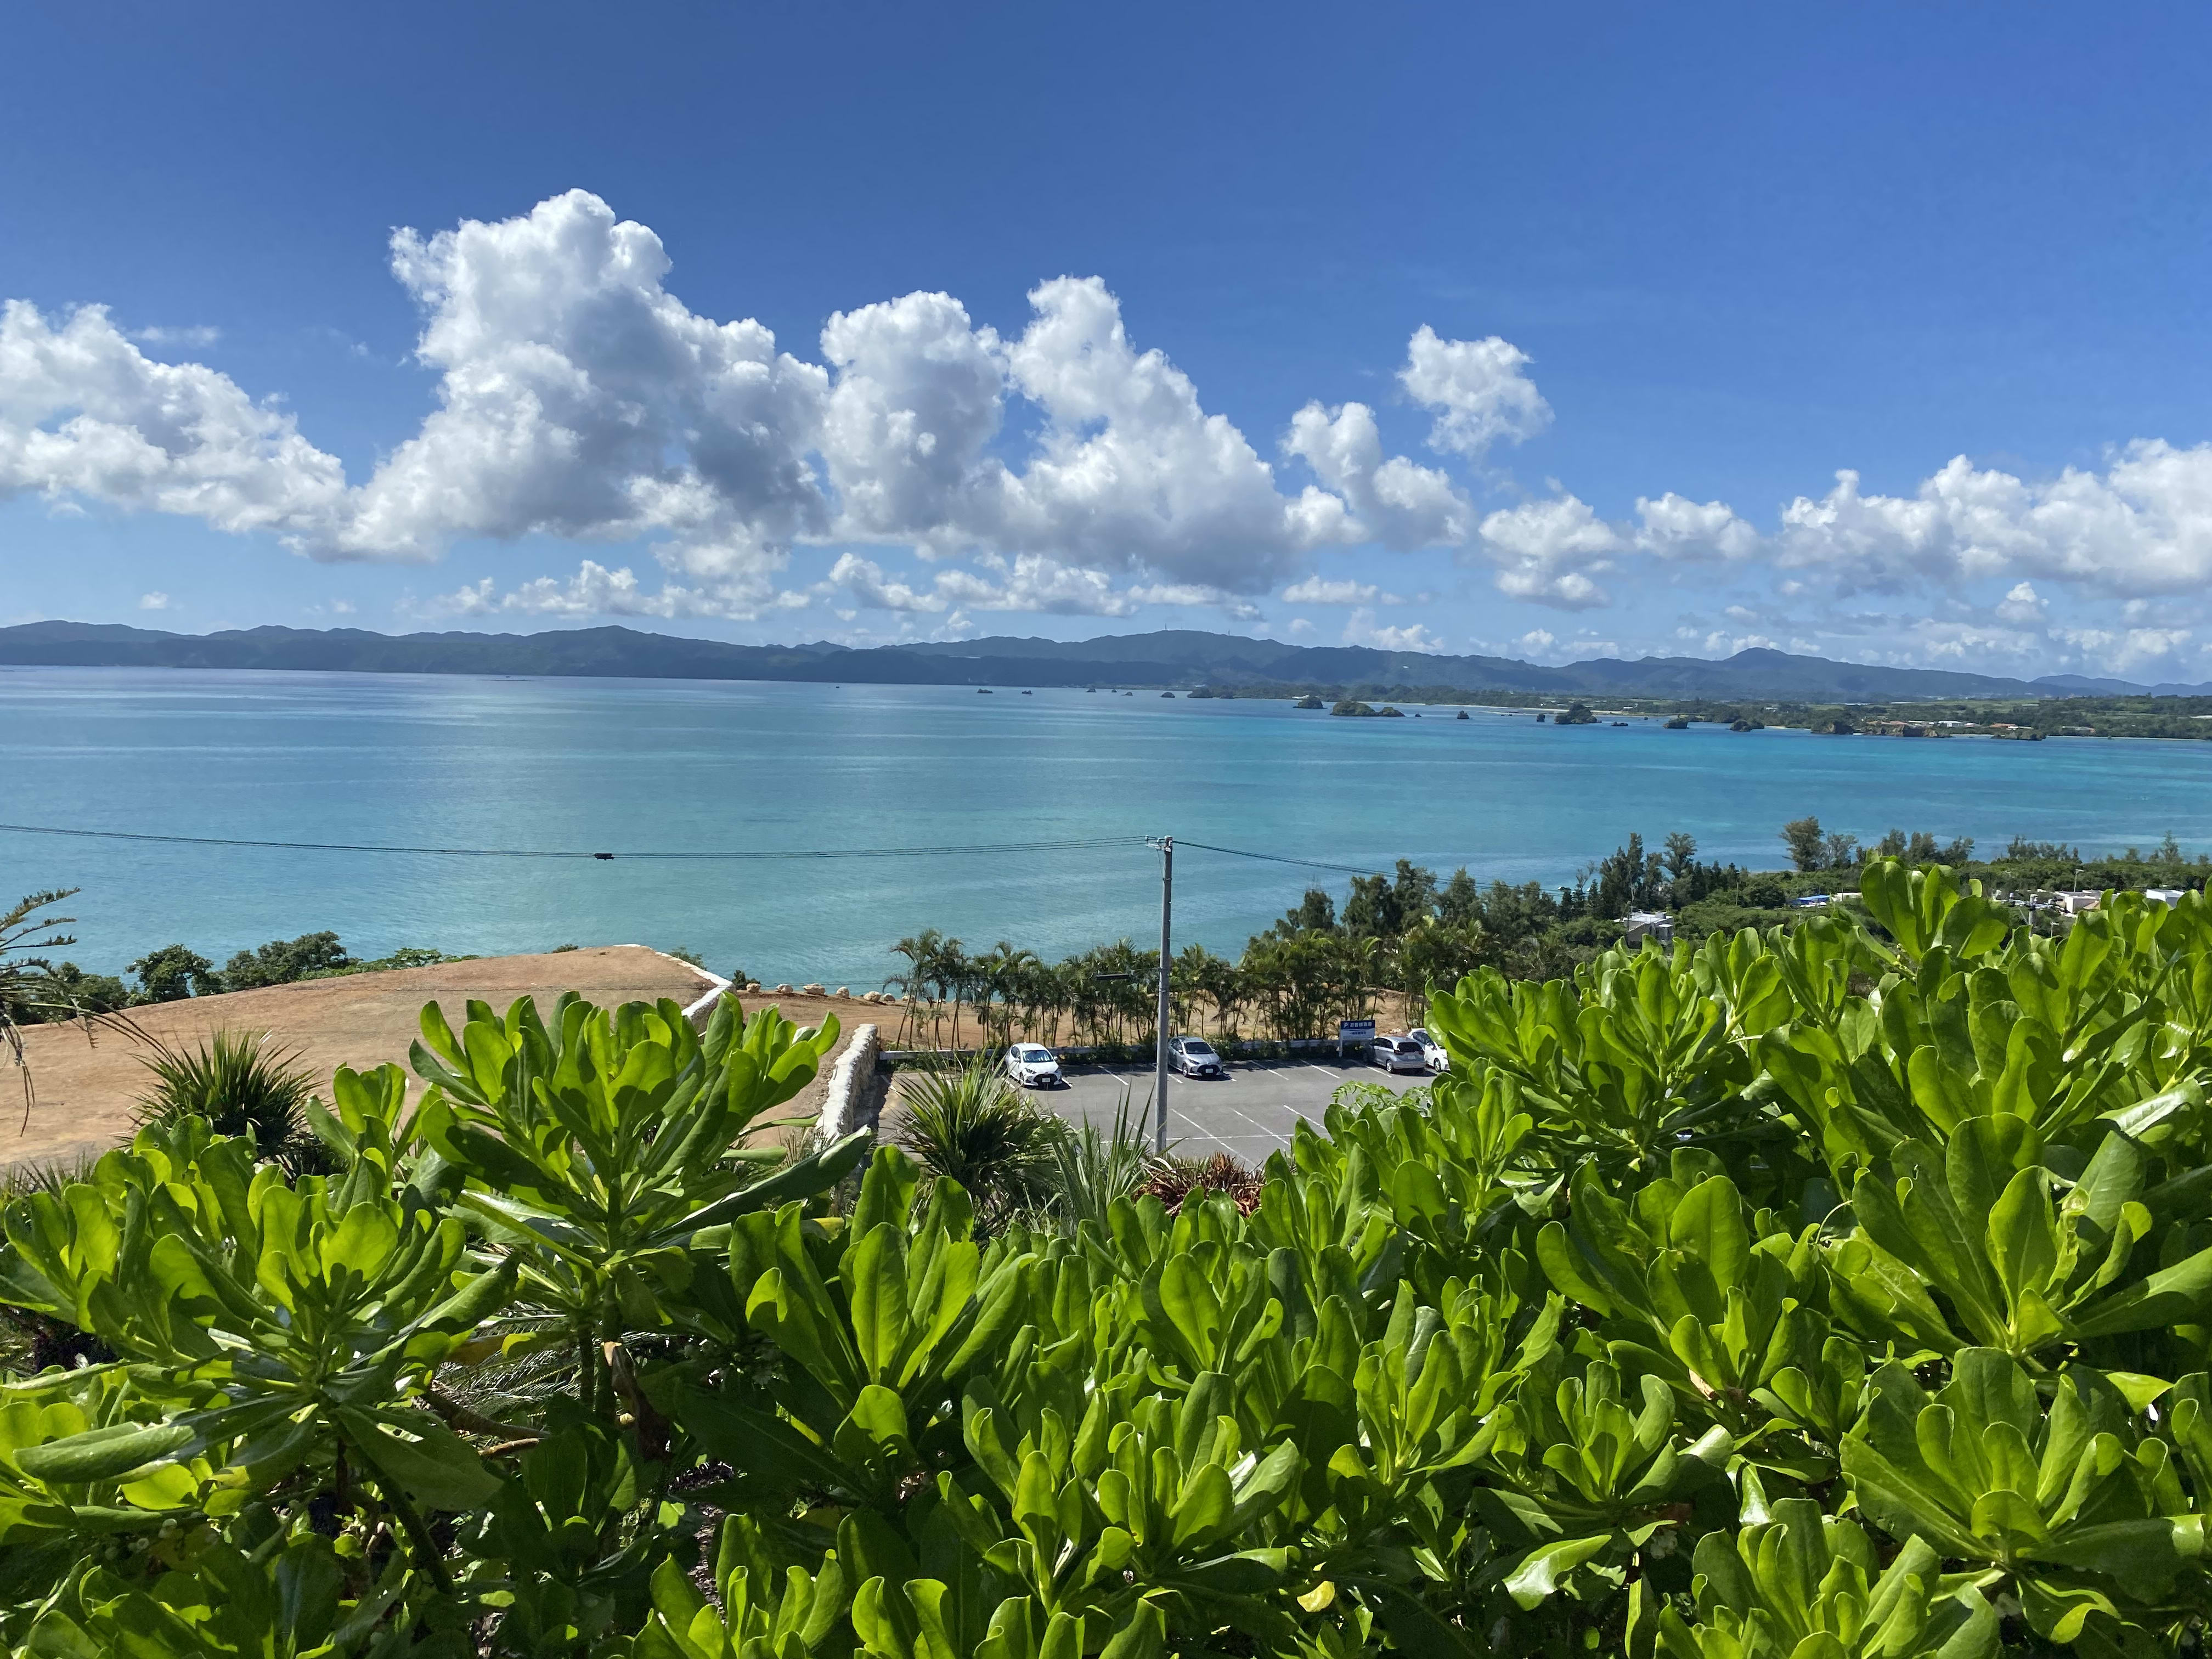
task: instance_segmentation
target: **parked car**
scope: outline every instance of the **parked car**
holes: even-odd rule
[[[1065,1082],[1059,1063],[1051,1050],[1040,1045],[1017,1042],[1010,1046],[1004,1061],[1008,1077],[1023,1087],[1058,1087]]]
[[[1425,1065],[1432,1072],[1442,1075],[1449,1070],[1449,1063],[1448,1053],[1439,1041],[1424,1028],[1415,1028],[1407,1035],[1422,1048]]]
[[[1219,1056],[1204,1039],[1184,1036],[1172,1039],[1169,1046],[1169,1059],[1171,1070],[1182,1075],[1202,1078],[1223,1078],[1226,1076],[1226,1067]]]
[[[1373,1042],[1370,1053],[1373,1063],[1391,1073],[1419,1073],[1427,1070],[1427,1062],[1422,1046],[1408,1035],[1378,1036]]]

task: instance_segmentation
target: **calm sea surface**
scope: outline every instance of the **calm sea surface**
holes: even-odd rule
[[[1689,830],[1709,857],[1776,863],[1778,825],[1805,812],[1870,839],[1893,826],[2001,844],[2015,833],[2110,849],[2172,834],[2191,851],[2212,847],[2212,744],[2081,739],[2027,744],[1820,738],[1796,732],[1537,726],[1528,714],[1350,721],[1261,702],[1165,701],[1157,695],[709,683],[0,668],[0,822],[270,840],[627,851],[882,848],[1157,834],[1328,863],[1370,866],[1402,856],[1489,880],[1562,882],[1627,836]],[[684,948],[769,981],[879,985],[898,938],[934,926],[978,947],[1004,938],[1054,956],[1122,936],[1157,937],[1158,856],[1141,847],[871,860],[738,863],[533,861],[160,845],[0,834],[0,890],[78,885],[76,961],[111,972],[149,948],[181,939],[215,960],[272,938],[332,927],[358,956],[412,944],[482,954],[617,941]],[[1345,877],[1189,849],[1176,857],[1176,938],[1233,953],[1317,879],[1341,896]]]

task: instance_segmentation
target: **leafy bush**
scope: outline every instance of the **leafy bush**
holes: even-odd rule
[[[272,940],[253,951],[240,951],[233,956],[221,974],[222,989],[229,992],[295,982],[306,978],[322,976],[351,966],[351,960],[335,932],[325,931],[307,933],[289,940]]]
[[[1864,907],[1672,951],[1610,951],[1548,984],[1481,970],[1432,995],[1429,1019],[1454,1062],[1424,1100],[1344,1099],[1271,1161],[1247,1196],[1122,1194],[977,1236],[975,1199],[895,1147],[876,1152],[846,1214],[823,1198],[863,1155],[859,1139],[792,1160],[760,1140],[836,1040],[724,1002],[699,1035],[672,1005],[426,1012],[416,1106],[398,1067],[339,1075],[315,1123],[342,1170],[295,1178],[195,1119],[149,1127],[77,1182],[9,1203],[0,1297],[94,1336],[116,1361],[20,1377],[0,1397],[1,1637],[34,1653],[388,1653],[908,1659],[1623,1654],[1647,1659],[1957,1659],[2199,1654],[2212,1604],[2204,1531],[2212,1507],[2212,907],[2112,899],[2059,940],[2026,935],[1948,873],[1876,860],[1863,870]],[[539,1386],[493,1398],[477,1378],[536,1363]]]
[[[222,978],[211,962],[179,943],[160,948],[130,963],[127,971],[137,975],[141,982],[140,1000],[151,1003],[174,1001],[192,996],[219,994],[224,988]]]

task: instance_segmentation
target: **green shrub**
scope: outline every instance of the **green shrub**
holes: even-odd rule
[[[1422,1097],[1350,1092],[1258,1171],[1200,1171],[1172,1195],[1118,1190],[1130,1138],[1042,1133],[1093,1188],[1054,1206],[1053,1165],[1019,1208],[1004,1207],[1022,1135],[984,1073],[927,1079],[948,1105],[916,1150],[975,1177],[981,1196],[891,1146],[876,1152],[842,1213],[830,1204],[863,1140],[793,1159],[763,1139],[836,1042],[725,1000],[702,1034],[672,1004],[425,1013],[415,1105],[398,1066],[340,1074],[312,1118],[337,1169],[295,1176],[194,1117],[150,1124],[79,1179],[7,1203],[0,1299],[95,1341],[116,1360],[17,1376],[0,1398],[0,1638],[28,1652],[568,1655],[599,1659],[1097,1659],[1603,1654],[1668,1659],[1936,1659],[2200,1655],[2212,1607],[2212,906],[2112,898],[2059,939],[2019,933],[1971,884],[1876,860],[1854,908],[1656,951],[1606,950],[1563,979],[1519,984],[1487,968],[1431,993],[1428,1021],[1453,1060]]]
[[[272,940],[253,951],[241,951],[234,954],[221,973],[221,989],[228,992],[286,984],[346,969],[352,962],[336,933],[325,930],[305,934],[289,940]]]

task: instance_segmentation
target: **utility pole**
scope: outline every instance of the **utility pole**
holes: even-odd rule
[[[1155,1154],[1164,1154],[1167,1144],[1169,1066],[1171,1012],[1170,999],[1172,860],[1173,838],[1162,836],[1156,843],[1163,856],[1161,923],[1158,990],[1155,1096]]]

